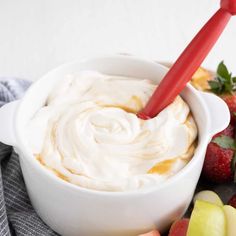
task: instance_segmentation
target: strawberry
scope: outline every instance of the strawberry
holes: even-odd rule
[[[202,173],[205,178],[213,182],[218,183],[230,182],[233,178],[236,179],[235,169],[236,157],[235,150],[236,152],[235,132],[234,128],[236,123],[236,95],[234,94],[236,90],[236,77],[233,77],[232,74],[228,70],[223,61],[218,65],[216,76],[213,80],[208,81],[211,91],[220,96],[225,101],[229,108],[231,116],[231,124],[223,131],[215,135],[212,140],[209,144],[207,148],[203,169]]]
[[[235,208],[236,208],[236,194],[234,194],[230,199],[228,202],[228,205],[230,205]]]
[[[168,236],[186,236],[187,234],[188,227],[189,223],[189,219],[185,218],[183,219],[181,219],[174,222],[171,227],[169,232]]]
[[[236,124],[236,95],[228,95],[226,96],[222,96],[222,98],[226,103],[230,111],[231,117],[231,122],[232,124]]]
[[[214,138],[224,135],[229,137],[234,138],[235,134],[235,129],[233,125],[231,124],[229,124],[227,128],[220,132],[215,135],[214,135],[213,139]]]
[[[236,90],[236,77],[233,77],[231,73],[228,70],[223,61],[218,65],[216,76],[213,80],[208,81],[208,83],[212,92],[220,96],[225,101],[229,108],[231,116],[231,123],[234,124],[236,123],[236,95],[234,94]]]
[[[228,182],[232,180],[235,172],[235,159],[236,161],[235,154],[236,144],[234,139],[231,137],[221,134],[225,132],[227,134],[232,132],[227,132],[231,130],[230,126],[227,131],[222,131],[220,135],[215,137],[209,144],[207,148],[202,174],[208,180],[215,183],[221,183]]]

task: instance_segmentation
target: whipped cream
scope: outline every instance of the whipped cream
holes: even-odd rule
[[[161,183],[184,167],[194,154],[195,142],[197,135],[197,128],[188,106],[184,100],[179,96],[167,107],[154,118],[146,121],[140,119],[135,115],[144,106],[156,87],[151,80],[101,74],[93,71],[83,71],[78,74],[68,76],[54,88],[47,100],[45,106],[40,109],[30,121],[26,128],[26,133],[31,150],[36,157],[47,169],[66,181],[90,189],[108,191],[129,191],[153,186]]]

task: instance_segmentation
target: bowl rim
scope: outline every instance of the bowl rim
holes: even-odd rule
[[[164,182],[159,185],[155,185],[152,187],[127,191],[121,191],[117,192],[96,190],[83,187],[73,184],[62,179],[57,176],[49,171],[34,158],[32,153],[23,140],[23,132],[21,132],[20,123],[18,118],[20,114],[24,108],[24,101],[28,98],[28,94],[32,92],[37,87],[38,83],[42,83],[51,73],[62,70],[70,65],[79,64],[92,60],[97,59],[107,59],[111,58],[122,59],[128,59],[138,61],[144,63],[150,63],[154,64],[167,71],[169,68],[153,60],[142,58],[136,56],[124,55],[100,55],[70,62],[69,63],[65,63],[49,71],[38,79],[37,81],[33,83],[27,91],[17,107],[14,119],[14,126],[16,138],[16,142],[20,148],[15,148],[16,152],[19,153],[20,158],[22,161],[26,161],[36,170],[41,174],[48,178],[48,180],[54,181],[54,184],[57,184],[67,189],[67,191],[76,191],[82,194],[118,197],[130,197],[139,196],[145,194],[149,194],[153,192],[159,191],[164,188],[185,176],[185,174],[189,171],[195,166],[197,162],[201,160],[201,155],[204,155],[204,150],[209,140],[209,130],[210,126],[209,122],[210,118],[209,112],[205,103],[201,95],[192,85],[188,84],[185,89],[187,89],[197,97],[206,115],[205,131],[205,135],[202,135],[201,139],[201,143],[198,143],[193,156],[191,160],[178,172],[174,175],[165,180]]]

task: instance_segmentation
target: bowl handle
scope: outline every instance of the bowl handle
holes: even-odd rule
[[[0,142],[1,142],[8,145],[15,146],[16,146],[15,129],[15,123],[14,125],[15,115],[16,109],[19,103],[19,102],[17,99],[16,101],[8,103],[4,105],[0,108]]]
[[[228,125],[230,121],[230,113],[227,104],[219,97],[213,94],[205,92],[200,92],[201,95],[207,105],[207,106],[210,116],[211,121],[210,134],[212,136],[221,131],[225,129]]]

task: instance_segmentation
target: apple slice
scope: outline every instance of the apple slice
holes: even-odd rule
[[[201,191],[196,194],[193,200],[194,204],[196,201],[197,200],[199,200],[208,202],[219,206],[223,206],[223,203],[219,196],[214,192],[213,191],[205,190],[203,191]]]
[[[225,235],[230,236],[236,236],[236,209],[233,207],[229,205],[224,205],[223,208],[225,214],[226,220],[226,230],[227,234]]]
[[[209,203],[205,201],[203,201],[197,200],[196,202],[193,210],[191,216],[187,233],[187,236],[224,236],[226,235],[226,231],[225,227],[226,221],[224,212],[222,207],[220,207],[214,204]]]
[[[174,222],[171,227],[169,232],[168,236],[186,236],[187,234],[188,227],[189,223],[189,219],[185,218],[183,219],[181,219]]]

